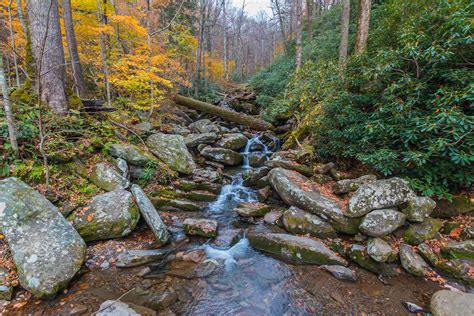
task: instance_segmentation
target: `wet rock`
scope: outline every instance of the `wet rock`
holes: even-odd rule
[[[157,261],[164,258],[170,252],[159,249],[154,249],[152,250],[126,250],[118,255],[116,266],[122,268],[134,267],[138,266]]]
[[[418,245],[426,240],[434,238],[442,226],[442,222],[436,219],[428,218],[423,223],[415,224],[411,224],[409,228],[405,231],[404,236],[404,241],[412,245]]]
[[[211,183],[220,183],[222,180],[222,175],[220,172],[212,170],[206,169],[195,169],[193,173],[193,180],[200,183],[204,182]]]
[[[414,222],[422,222],[426,220],[430,215],[434,209],[436,205],[435,201],[428,197],[414,197],[407,202],[407,207],[402,210],[403,213],[407,215],[407,220]]]
[[[173,170],[183,174],[191,174],[196,167],[194,161],[185,144],[183,136],[179,135],[171,135],[159,133],[151,135],[147,140],[146,143],[152,153],[155,155]]]
[[[312,236],[321,238],[332,237],[336,237],[336,232],[332,226],[328,223],[316,215],[308,213],[296,207],[290,207],[283,215],[283,224],[286,230],[291,233],[295,234],[302,235],[308,234]]]
[[[9,285],[7,280],[8,276],[8,272],[6,269],[0,268],[0,300],[4,300],[9,301],[12,299],[13,291],[13,286]]]
[[[265,166],[269,167],[270,168],[282,168],[295,171],[304,175],[310,177],[314,174],[313,173],[312,169],[305,165],[300,164],[296,162],[288,160],[270,160],[266,162],[265,161]]]
[[[367,248],[367,252],[371,258],[378,262],[385,262],[389,259],[393,252],[393,250],[391,246],[387,242],[380,238],[373,238],[368,241]]]
[[[326,164],[319,164],[314,168],[314,172],[318,174],[326,174],[330,172],[330,170],[336,168],[336,164],[332,162],[330,162]]]
[[[68,219],[79,233],[83,237],[85,241],[90,241],[107,239],[126,236],[134,230],[140,217],[138,207],[134,204],[132,194],[127,191],[119,189],[111,192],[95,196],[85,209],[79,209],[69,216]]]
[[[444,257],[452,259],[470,259],[474,260],[474,240],[470,239],[472,240],[467,240],[459,242],[451,242],[445,245],[441,248],[441,252]]]
[[[410,246],[405,244],[401,244],[399,248],[399,254],[401,263],[404,269],[409,273],[416,276],[423,276],[425,273],[428,266],[421,256]]]
[[[141,149],[137,146],[129,144],[112,144],[109,148],[109,152],[113,157],[117,158],[121,158],[127,161],[128,163],[133,165],[145,167],[147,164],[157,162],[157,159],[151,154]]]
[[[266,167],[260,167],[262,168],[254,169],[249,169],[244,171],[242,175],[244,181],[244,185],[249,186],[255,186],[259,180],[268,174],[270,170],[270,168]]]
[[[214,148],[209,146],[200,151],[201,155],[207,158],[223,164],[229,166],[233,166],[240,165],[243,161],[243,155],[232,150],[223,148]]]
[[[188,147],[196,147],[201,144],[212,144],[217,140],[218,136],[216,133],[212,132],[212,133],[195,134],[191,134],[187,135],[184,139],[185,143]]]
[[[133,194],[141,214],[154,234],[157,242],[160,246],[161,245],[165,244],[168,240],[170,236],[166,226],[163,222],[160,216],[155,208],[142,189],[137,185],[133,184],[131,188]]]
[[[215,194],[219,193],[222,187],[222,185],[204,181],[202,182],[198,182],[183,180],[179,180],[179,181],[174,183],[174,186],[179,189],[187,192],[195,190],[202,190],[209,191]]]
[[[361,225],[359,227],[362,232],[367,235],[375,237],[379,237],[387,235],[391,233],[404,224],[406,219],[406,215],[393,209],[382,209],[373,211],[366,215],[362,221]]]
[[[244,235],[242,230],[240,229],[227,229],[216,237],[213,242],[214,245],[219,248],[226,248],[231,247],[238,243],[243,237]]]
[[[473,200],[466,195],[460,195],[458,196],[453,196],[452,201],[444,200],[439,200],[436,202],[436,206],[434,210],[431,215],[432,217],[441,218],[451,218],[462,214],[466,214],[470,212],[474,211],[474,204]]]
[[[258,168],[263,167],[267,159],[267,156],[264,154],[266,153],[259,152],[255,152],[250,154],[248,159],[249,161],[249,165],[254,168]]]
[[[334,277],[340,280],[355,282],[357,281],[357,276],[355,271],[343,266],[337,265],[324,265],[320,266],[320,268],[331,273]]]
[[[183,225],[184,230],[187,235],[195,236],[212,237],[216,237],[217,235],[218,224],[215,220],[199,219],[191,219],[189,218],[184,220]]]
[[[430,305],[433,316],[461,316],[474,315],[474,294],[460,292],[458,291],[440,290],[432,296]]]
[[[165,199],[153,198],[152,200],[154,205],[157,207],[162,207],[167,206],[179,209],[180,210],[186,211],[197,212],[204,210],[204,206],[200,203],[186,200],[176,199],[171,200],[167,199]]]
[[[240,216],[247,217],[261,217],[271,211],[271,206],[262,203],[256,202],[246,202],[244,203],[240,203],[235,209],[235,210]]]
[[[186,262],[190,262],[199,263],[203,262],[207,257],[206,252],[202,249],[195,249],[197,250],[192,250],[184,254],[182,260]]]
[[[350,234],[354,234],[358,232],[358,227],[360,223],[360,219],[350,219],[345,217],[339,205],[334,201],[320,194],[319,190],[315,184],[311,182],[305,177],[297,172],[281,168],[275,168],[270,171],[268,176],[273,189],[277,192],[284,202],[291,206],[295,206],[328,220],[333,227],[338,231],[344,232]]]
[[[390,178],[392,179],[379,180],[374,182],[361,185],[349,201],[348,211],[346,212],[347,216],[354,217],[359,217],[365,215],[373,210],[390,208],[404,203],[415,198],[414,192],[410,189],[405,181],[399,178]]]
[[[354,244],[349,247],[347,251],[349,258],[363,268],[374,273],[384,276],[394,276],[397,272],[391,267],[385,263],[378,262],[374,260],[368,255],[366,247],[360,245]]]
[[[265,176],[257,180],[256,185],[257,188],[264,188],[262,187],[270,186],[270,182],[268,176]],[[245,182],[244,185],[246,185]]]
[[[300,263],[323,265],[347,265],[347,262],[342,258],[333,253],[326,245],[319,241],[305,237],[294,236],[287,234],[276,234],[272,233],[266,234],[262,233],[250,232],[247,236],[252,247],[262,251],[267,252],[285,259]]]
[[[178,193],[180,197],[193,201],[202,202],[212,202],[216,200],[217,199],[217,195],[211,192],[205,191],[200,190],[200,191],[180,192]]]
[[[283,226],[282,219],[284,212],[283,210],[274,210],[264,215],[264,222],[271,225]]]
[[[99,163],[94,166],[94,168],[90,177],[90,181],[94,183],[98,187],[106,191],[112,191],[118,189],[126,189],[130,184],[128,179],[124,178],[120,172],[113,166],[106,163]]]
[[[355,179],[346,179],[338,181],[334,184],[332,188],[334,193],[337,194],[344,194],[355,191],[362,185],[364,184],[371,183],[377,180],[376,176],[374,175],[365,175]]]
[[[0,181],[0,230],[8,243],[18,272],[21,286],[32,293],[36,298],[50,298],[66,287],[71,279],[80,269],[84,261],[86,249],[85,243],[69,222],[65,220],[56,207],[43,196],[25,183],[15,178],[8,178]]]
[[[230,134],[224,134],[222,138],[216,143],[216,146],[232,150],[239,150],[245,147],[248,141],[248,138],[244,135],[240,133],[234,133]]]
[[[219,127],[208,119],[203,119],[190,124],[189,127],[194,131],[195,131],[199,133],[209,133],[213,132],[215,133],[219,133],[220,131]]]
[[[73,307],[68,311],[68,316],[77,316],[86,314],[88,310],[88,307],[84,305],[77,305]]]
[[[272,188],[269,186],[262,188],[257,191],[258,198],[260,202],[265,202],[269,197],[272,192]]]
[[[138,313],[133,309],[131,308],[126,304],[122,302],[109,300],[102,303],[99,308],[95,315],[100,316],[112,316],[116,315],[125,316],[138,316],[142,315]]]

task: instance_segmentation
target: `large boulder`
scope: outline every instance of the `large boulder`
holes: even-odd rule
[[[466,195],[459,195],[457,196],[453,196],[452,201],[444,200],[439,200],[435,203],[437,204],[433,212],[432,212],[431,216],[439,218],[451,218],[462,214],[466,214],[474,211],[474,200]]]
[[[391,233],[404,224],[406,219],[406,215],[393,209],[382,209],[373,211],[366,215],[362,221],[359,227],[362,232],[367,235],[375,237],[379,237],[387,235]]]
[[[245,147],[248,141],[248,138],[244,135],[240,133],[233,133],[229,134],[224,134],[222,138],[216,143],[216,146],[232,150],[239,150]]]
[[[196,166],[192,157],[185,144],[183,136],[179,135],[171,135],[159,133],[158,134],[154,134],[149,137],[146,142],[152,153],[165,163],[173,170],[183,174],[191,174]]]
[[[474,294],[459,292],[460,291],[440,290],[432,296],[430,305],[433,316],[470,316],[474,315]]]
[[[289,234],[267,233],[262,233],[250,232],[248,238],[251,246],[257,249],[297,263],[323,265],[341,265],[346,266],[347,262],[333,252],[323,243],[319,241],[305,237],[294,236]]]
[[[131,188],[133,194],[141,214],[144,218],[150,228],[153,232],[159,245],[165,244],[168,240],[170,236],[166,226],[163,222],[160,216],[150,200],[139,186],[134,183]]]
[[[157,159],[151,154],[141,149],[137,146],[129,144],[112,144],[109,148],[109,152],[113,157],[117,158],[121,158],[125,160],[130,164],[138,166],[145,167],[147,164],[157,162]]]
[[[235,210],[240,216],[247,217],[262,217],[266,214],[271,211],[272,207],[268,205],[262,203],[256,202],[246,202],[244,203],[240,203],[235,209]]]
[[[248,169],[243,172],[242,176],[244,181],[243,184],[247,186],[255,186],[259,180],[267,175],[271,169],[267,167],[260,167],[262,168],[252,169]]]
[[[282,168],[290,170],[293,170],[304,175],[305,176],[311,177],[313,174],[313,170],[309,167],[305,165],[300,164],[294,161],[288,160],[281,160],[277,159],[279,160],[270,160],[265,162],[265,166],[269,167],[270,168]]]
[[[223,148],[214,148],[210,146],[206,146],[200,153],[204,157],[223,164],[229,166],[233,166],[240,165],[243,161],[243,155],[232,150]]]
[[[381,180],[361,185],[349,201],[349,206],[346,215],[352,217],[358,217],[363,216],[373,210],[391,208],[412,200],[416,196],[412,190],[410,189],[405,181],[399,178],[393,178],[389,179]]]
[[[429,218],[422,223],[415,224],[411,224],[409,228],[405,231],[404,236],[404,240],[408,243],[412,245],[418,245],[426,240],[434,238],[442,226],[442,222],[440,220]]]
[[[399,254],[401,263],[404,269],[411,274],[418,276],[423,276],[427,270],[428,266],[421,256],[410,246],[405,244],[401,244],[399,248]]]
[[[422,222],[426,220],[430,215],[436,206],[436,202],[431,199],[432,198],[426,197],[414,197],[407,202],[407,207],[401,211],[407,215],[407,220],[414,222]]]
[[[216,133],[212,132],[212,133],[195,134],[191,134],[187,135],[184,139],[185,143],[188,147],[196,147],[201,144],[212,144],[217,140],[218,136]]]
[[[77,210],[68,217],[68,219],[84,239],[88,241],[100,240],[126,236],[134,230],[140,217],[138,208],[134,203],[132,194],[127,191],[119,189],[114,191],[99,195],[94,197],[90,203],[83,209]]]
[[[338,181],[334,184],[332,188],[334,193],[337,194],[344,194],[355,191],[362,185],[365,184],[375,182],[377,179],[375,175],[365,175],[355,179],[346,179]]]
[[[441,249],[442,256],[453,259],[464,259],[462,258],[474,260],[474,239],[469,239],[471,240],[467,240],[459,242],[451,242],[445,245]]]
[[[217,221],[204,219],[193,219],[189,218],[184,220],[183,225],[184,230],[187,235],[195,236],[210,237],[216,237],[217,235],[218,225]]]
[[[294,171],[281,168],[275,168],[270,171],[268,175],[270,183],[275,191],[277,192],[284,202],[291,206],[295,206],[321,217],[326,220],[338,231],[350,234],[354,234],[358,232],[358,227],[360,223],[360,219],[354,219],[345,217],[343,211],[336,202],[320,194],[318,187],[302,175]]]
[[[119,170],[115,167],[109,164],[105,163],[97,163],[94,167],[90,177],[91,182],[95,184],[98,187],[106,191],[112,191],[118,189],[126,189],[130,184],[127,178],[125,178]]]
[[[290,207],[283,215],[283,224],[286,230],[291,233],[295,234],[299,234],[303,235],[308,234],[312,236],[321,238],[332,237],[336,237],[336,232],[330,224],[323,220],[318,216],[304,211],[296,207]]]
[[[32,293],[36,298],[50,298],[67,286],[69,282],[81,267],[85,259],[86,247],[84,241],[68,221],[62,216],[57,208],[43,196],[25,183],[15,178],[8,178],[0,181],[0,230],[8,243],[18,272],[21,286]]]
[[[219,133],[220,131],[219,126],[215,124],[208,119],[203,119],[190,124],[189,127],[194,131],[200,133],[211,133],[211,132],[215,133]]]

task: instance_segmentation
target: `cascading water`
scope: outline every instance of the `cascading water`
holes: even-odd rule
[[[243,157],[244,155],[244,160],[242,168],[245,169],[250,169],[251,167],[249,163],[249,158],[252,152],[252,146],[256,145],[261,146],[262,150],[260,151],[267,157],[273,152],[268,149],[267,145],[266,145],[261,141],[260,136],[256,135],[253,138],[248,141],[244,150],[242,153]]]

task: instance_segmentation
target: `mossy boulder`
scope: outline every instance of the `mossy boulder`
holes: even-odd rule
[[[441,252],[445,258],[456,259],[470,259],[474,260],[474,240],[470,239],[472,240],[467,240],[459,242],[451,242],[445,245],[441,248]]]
[[[272,207],[263,203],[255,202],[247,202],[243,203],[240,203],[235,209],[235,210],[240,216],[247,217],[262,217],[266,214],[271,211]]]
[[[385,276],[392,276],[396,275],[396,271],[389,265],[385,263],[375,261],[369,256],[367,252],[367,248],[361,245],[353,244],[348,248],[347,253],[351,260],[352,260],[360,266],[365,269],[374,273]]]
[[[409,228],[405,231],[404,235],[404,239],[408,244],[413,245],[418,245],[426,240],[434,238],[442,226],[442,222],[439,220],[431,218],[427,218],[423,223],[415,224],[411,224]]]
[[[129,144],[112,144],[109,148],[109,152],[113,157],[118,158],[122,158],[130,164],[137,166],[145,167],[147,164],[154,163],[158,161],[152,154],[145,151],[141,149],[137,146]]]
[[[421,256],[410,246],[406,244],[401,244],[399,248],[399,254],[401,263],[404,269],[409,273],[416,276],[423,276],[427,270],[428,266]]]
[[[347,262],[329,249],[325,244],[320,241],[304,237],[295,236],[288,234],[264,233],[250,232],[248,235],[250,245],[258,250],[272,254],[285,260],[288,260],[297,263],[323,265],[341,265],[346,266]]]
[[[243,172],[242,176],[244,181],[244,185],[249,186],[256,186],[259,180],[267,175],[271,169],[267,167],[262,167],[260,168],[252,169],[248,169]]]
[[[300,164],[294,161],[286,160],[270,160],[266,162],[265,161],[265,166],[269,167],[270,168],[282,168],[290,170],[293,170],[305,176],[310,177],[314,174],[312,169],[306,165]]]
[[[267,159],[267,155],[265,153],[261,152],[254,152],[249,154],[248,161],[249,165],[253,168],[258,168],[263,167]]]
[[[321,238],[334,237],[337,235],[335,229],[328,223],[322,219],[318,216],[304,211],[296,207],[291,207],[286,211],[284,212],[282,220],[285,228],[288,232],[295,234],[299,234],[303,235],[308,234],[312,236]]]
[[[68,219],[83,238],[87,241],[92,241],[123,237],[131,233],[135,228],[140,217],[138,208],[135,204],[131,193],[121,189],[99,195],[93,198],[86,208],[77,210],[68,217]]]
[[[216,133],[212,132],[213,133],[207,133],[199,134],[201,133],[195,134],[191,134],[187,135],[184,139],[186,146],[187,146],[191,148],[196,147],[201,144],[212,144],[218,139],[218,135]]]
[[[393,209],[382,209],[380,210],[376,210],[371,212],[364,217],[359,227],[360,231],[365,234],[370,236],[377,237],[385,236],[391,233],[404,224],[406,219],[406,215]]]
[[[377,179],[375,175],[365,175],[355,179],[346,179],[338,181],[333,185],[332,189],[335,194],[345,194],[347,193],[356,191],[361,185],[369,183],[375,182]]]
[[[426,220],[430,215],[436,206],[436,202],[428,197],[414,197],[407,202],[407,207],[402,210],[403,213],[407,215],[407,220],[414,222],[422,222]]]
[[[371,258],[378,262],[386,262],[392,255],[394,251],[390,244],[382,239],[380,238],[372,238],[368,241],[367,246],[367,252]]]
[[[211,121],[208,119],[203,119],[195,122],[189,125],[189,128],[194,131],[200,133],[212,133],[210,132],[219,133],[220,131],[219,126],[215,124]]]
[[[436,201],[436,206],[431,215],[432,217],[441,218],[451,218],[460,215],[469,213],[474,211],[474,199],[465,194],[454,196],[451,201],[445,200],[440,200]]]
[[[200,151],[200,154],[204,157],[217,162],[223,164],[227,166],[236,166],[242,164],[243,160],[243,155],[230,149],[222,148],[215,148],[208,146]]]
[[[348,209],[345,215],[352,217],[360,217],[374,210],[391,208],[402,204],[416,197],[415,193],[411,190],[406,182],[399,178],[388,179],[380,180],[364,184],[360,186],[349,201]]]
[[[146,143],[152,153],[156,156],[173,170],[183,174],[192,174],[196,166],[192,157],[185,144],[183,136],[179,135],[173,135],[158,133],[148,137]]]
[[[222,185],[213,183],[203,182],[198,182],[186,180],[180,180],[176,182],[175,181],[174,185],[177,188],[184,191],[189,192],[195,190],[203,190],[211,192],[215,194],[219,193],[222,187]]]
[[[245,147],[248,141],[248,138],[244,135],[240,133],[232,133],[228,134],[224,134],[222,138],[216,143],[216,146],[232,150],[239,150]]]
[[[51,298],[66,287],[70,281],[79,270],[84,262],[86,251],[86,245],[81,237],[67,220],[62,216],[57,208],[41,194],[17,178],[8,178],[0,181],[0,230],[5,237],[13,256],[13,260],[16,266],[21,286],[32,293],[36,298]]]
[[[217,237],[218,225],[217,221],[204,219],[193,219],[189,218],[184,220],[183,225],[184,230],[187,235],[195,236],[210,237]]]
[[[433,316],[461,316],[474,315],[474,294],[457,291],[445,290],[441,290],[432,295],[430,306]]]
[[[100,188],[106,191],[112,191],[118,189],[126,189],[130,184],[127,178],[125,178],[122,174],[116,167],[111,165],[107,163],[97,163],[94,167],[90,177],[90,181]]]

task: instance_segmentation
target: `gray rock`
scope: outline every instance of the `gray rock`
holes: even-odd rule
[[[126,189],[130,184],[127,178],[124,178],[122,174],[113,166],[106,163],[99,163],[94,166],[90,179],[96,186],[106,191],[112,191],[118,189]]]
[[[308,234],[312,236],[321,238],[332,237],[336,237],[336,232],[332,226],[328,223],[316,215],[308,213],[296,207],[290,207],[283,215],[283,224],[286,230],[291,233],[295,234],[302,235]]]
[[[207,119],[203,119],[190,124],[189,127],[194,131],[195,131],[199,133],[212,133],[210,132],[219,133],[220,131],[219,126]]]
[[[15,178],[8,178],[0,181],[0,230],[8,243],[18,272],[21,286],[32,293],[36,298],[50,298],[67,286],[69,282],[81,267],[84,261],[86,249],[85,243],[69,222],[65,220],[56,207],[43,196],[25,183]]]
[[[152,130],[153,128],[152,124],[149,122],[145,121],[134,125],[133,128],[139,131],[144,132],[148,132]]]
[[[381,238],[373,238],[368,241],[367,248],[367,252],[371,258],[378,262],[385,262],[389,259],[393,252],[393,250],[391,246]]]
[[[374,175],[365,175],[355,179],[346,179],[338,181],[334,184],[332,188],[334,193],[337,194],[344,194],[355,191],[362,185],[364,184],[371,183],[377,180],[376,176]]]
[[[118,158],[116,159],[117,167],[121,173],[122,177],[126,179],[129,179],[130,175],[129,172],[129,168],[127,163],[124,159],[120,158]]]
[[[459,242],[451,242],[445,245],[441,248],[441,252],[444,257],[452,259],[470,259],[474,260],[474,239],[469,239],[471,240],[467,240]]]
[[[432,314],[435,316],[474,316],[474,294],[465,293],[457,291],[441,290],[432,295],[430,307]]]
[[[324,265],[342,265],[346,266],[347,262],[329,249],[326,245],[319,241],[305,237],[294,236],[289,234],[262,233],[250,232],[248,238],[251,246],[261,251],[267,252],[287,260],[290,260],[297,263]]]
[[[218,136],[216,133],[212,132],[212,133],[195,134],[191,134],[187,135],[184,139],[185,143],[188,147],[196,147],[201,144],[212,144],[217,140]]]
[[[8,272],[6,269],[0,268],[0,300],[4,300],[9,301],[12,299],[13,291],[13,287],[7,283]]]
[[[391,233],[404,224],[406,219],[406,215],[393,209],[382,209],[373,211],[366,215],[362,221],[359,227],[362,232],[367,235],[375,237],[379,237],[387,235]]]
[[[118,255],[116,266],[122,268],[130,267],[134,267],[138,266],[157,261],[163,258],[169,254],[169,251],[165,251],[160,249],[154,249],[150,250],[126,250]]]
[[[412,190],[410,189],[405,181],[399,178],[390,178],[392,179],[381,180],[361,185],[349,201],[348,211],[346,212],[347,216],[354,217],[360,217],[374,210],[379,209],[391,208],[409,201],[413,199],[416,196]]]
[[[248,138],[244,135],[240,133],[234,133],[230,134],[224,134],[222,138],[216,143],[216,146],[232,150],[239,150],[245,147],[248,141]]]
[[[422,222],[426,220],[430,215],[436,206],[436,202],[431,199],[432,198],[426,197],[414,197],[407,202],[407,207],[401,211],[407,215],[407,220],[414,222]]]
[[[140,216],[139,211],[133,200],[132,194],[127,191],[119,189],[111,192],[95,196],[85,209],[80,209],[71,214],[68,219],[83,238],[87,241],[101,240],[126,236],[134,230],[138,222]]]
[[[220,172],[212,170],[206,169],[199,169],[199,168],[194,170],[193,175],[193,180],[200,183],[202,182],[211,183],[218,183],[222,181],[222,175]]]
[[[262,168],[252,169],[248,169],[244,171],[242,175],[244,181],[244,185],[249,186],[255,186],[259,180],[267,175],[271,169],[267,167],[260,167]]]
[[[408,229],[404,233],[404,240],[408,243],[412,245],[418,245],[426,240],[434,238],[442,226],[442,222],[439,220],[431,218],[427,218],[423,223],[411,224]]]
[[[421,256],[410,246],[405,244],[400,244],[399,251],[400,260],[403,267],[407,272],[413,275],[418,276],[424,276],[425,273],[428,266]]]
[[[464,195],[454,196],[451,201],[445,200],[439,200],[435,203],[437,204],[434,210],[431,215],[432,217],[443,218],[451,218],[462,214],[466,214],[474,211],[474,199],[470,198],[465,193]]]
[[[121,158],[125,160],[130,164],[143,167],[150,163],[157,162],[157,159],[151,154],[141,149],[137,146],[129,144],[112,144],[109,148],[109,152],[113,157],[117,158]]]
[[[243,155],[232,150],[223,148],[214,148],[209,146],[205,148],[199,153],[204,157],[223,164],[229,166],[233,166],[240,165],[243,161]]]
[[[118,301],[113,300],[109,300],[102,303],[99,308],[95,315],[100,316],[140,316],[142,315],[138,313],[128,305],[125,303]]]
[[[270,171],[268,175],[270,183],[275,191],[277,192],[284,202],[291,206],[295,206],[319,216],[328,221],[336,230],[350,234],[354,234],[358,232],[358,227],[361,221],[357,219],[352,219],[345,217],[343,212],[336,202],[320,194],[318,187],[302,175],[294,171],[281,168],[275,168]]]
[[[201,203],[193,201],[177,199],[171,200],[165,200],[167,199],[160,201],[155,201],[154,199],[154,205],[156,205],[160,207],[165,206],[176,208],[180,210],[194,212],[204,211],[204,207]]]
[[[267,158],[266,154],[261,152],[252,152],[254,153],[250,153],[248,159],[249,165],[254,168],[258,168],[263,167]]]
[[[355,271],[343,266],[337,265],[323,265],[319,267],[329,272],[337,279],[346,281],[355,282],[357,281],[357,276]]]
[[[356,244],[352,244],[347,251],[348,256],[356,263],[363,268],[374,273],[384,276],[393,276],[397,273],[392,267],[385,263],[375,261],[368,255],[366,247]]]
[[[330,163],[322,164],[318,164],[315,168],[315,173],[320,174],[325,174],[329,173],[332,169],[336,168],[336,164],[332,162],[328,162]]]
[[[173,170],[183,174],[191,174],[196,167],[194,161],[185,144],[183,136],[179,135],[170,135],[159,133],[158,134],[154,134],[149,137],[146,142],[152,153],[155,155]]]
[[[184,230],[187,235],[197,236],[210,237],[216,237],[217,235],[218,224],[215,220],[199,219],[193,219],[189,218],[184,220],[183,225]]]
[[[266,166],[270,168],[282,168],[295,171],[304,175],[305,176],[311,177],[313,174],[313,170],[309,167],[305,165],[300,164],[294,161],[286,160],[270,160],[265,162],[265,166]]]
[[[183,127],[183,126],[171,123],[170,125],[171,127],[170,133],[173,134],[181,135],[181,136],[185,137],[191,133],[191,131],[187,128]]]
[[[133,184],[131,188],[133,194],[141,214],[154,234],[156,238],[157,244],[161,245],[165,244],[168,240],[170,236],[166,226],[163,222],[159,214],[155,208],[152,203],[143,191],[137,184]]]
[[[271,225],[276,225],[280,226],[283,225],[282,220],[282,219],[284,212],[283,210],[274,210],[264,215],[264,222]]]
[[[240,203],[235,209],[235,210],[240,216],[247,217],[262,217],[266,214],[272,210],[271,206],[262,203],[256,202],[248,202],[244,203]]]

